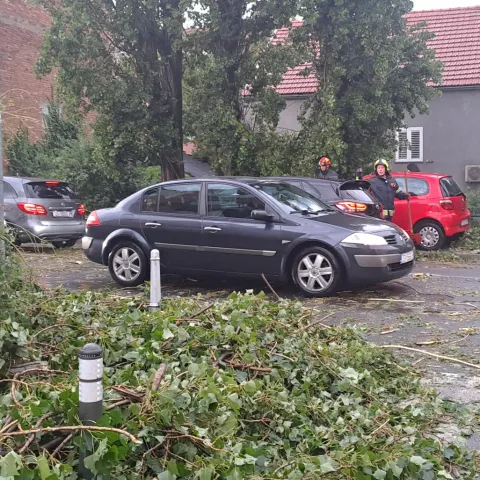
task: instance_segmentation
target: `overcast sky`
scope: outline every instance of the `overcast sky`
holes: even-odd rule
[[[460,7],[471,6],[475,6],[480,5],[480,0],[414,0],[414,10],[425,10],[438,9]]]

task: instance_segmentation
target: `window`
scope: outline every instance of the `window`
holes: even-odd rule
[[[68,184],[56,181],[48,181],[46,182],[33,182],[25,185],[26,194],[28,198],[53,199],[63,199],[70,200],[78,197]]]
[[[189,183],[187,184],[177,184],[161,187],[159,201],[159,206],[158,211],[162,213],[189,214],[198,214],[200,189],[200,183]]]
[[[143,196],[142,201],[142,212],[158,212],[159,188],[155,187],[146,191]]]
[[[445,177],[440,180],[440,184],[443,196],[446,197],[458,196],[463,195],[463,193],[461,189],[453,177]]]
[[[400,163],[415,162],[423,162],[423,127],[414,127],[400,130],[397,135],[398,145],[396,155],[396,162]]]
[[[265,210],[265,204],[256,197],[256,196],[244,189],[233,186],[222,184],[208,184],[208,216],[235,218],[250,219],[252,210]]]
[[[414,178],[408,178],[408,189],[409,193],[413,196],[421,196],[429,194],[429,187],[428,182],[422,179]],[[394,177],[402,191],[406,192],[406,186],[404,177]]]
[[[16,198],[17,196],[16,192],[10,184],[4,181],[3,183],[4,195],[5,198]]]

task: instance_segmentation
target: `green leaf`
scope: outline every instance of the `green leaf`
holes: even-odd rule
[[[10,452],[3,457],[0,458],[0,473],[2,477],[12,477],[17,476],[22,463],[21,460],[21,456],[11,450]]]
[[[427,461],[423,458],[419,456],[413,456],[410,458],[410,462],[416,465],[421,466]]]
[[[37,463],[39,470],[40,476],[42,480],[47,480],[50,475],[51,475],[51,471],[47,460],[42,454],[41,456],[37,457]]]
[[[97,471],[95,464],[101,459],[108,449],[107,445],[108,443],[108,438],[102,439],[97,448],[92,455],[88,456],[84,458],[84,466],[94,473],[98,472]]]
[[[374,474],[373,477],[378,480],[382,480],[385,479],[387,472],[381,469],[377,469]]]
[[[338,464],[331,458],[327,456],[322,455],[318,457],[320,461],[320,469],[322,473],[328,473],[336,471],[338,468]]]
[[[202,468],[198,473],[197,471],[196,477],[199,480],[212,480],[212,477],[214,473],[214,471],[212,468],[206,467],[207,468]]]

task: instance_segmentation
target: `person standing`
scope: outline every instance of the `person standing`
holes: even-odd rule
[[[384,208],[384,218],[389,221],[392,221],[395,207],[394,202],[395,198],[404,200],[410,198],[406,193],[402,191],[395,179],[389,174],[389,163],[383,159],[375,161],[374,167],[376,176],[369,180],[372,189],[378,199]]]
[[[336,171],[331,168],[331,162],[326,156],[322,156],[319,160],[319,164],[316,171],[316,178],[323,179],[334,180],[338,180],[338,175]]]

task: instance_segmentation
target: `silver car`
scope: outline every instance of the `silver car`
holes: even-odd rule
[[[34,179],[4,176],[5,218],[8,226],[12,228],[14,232],[16,244],[44,241],[50,241],[55,248],[69,247],[74,245],[85,233],[85,207],[80,201],[68,183],[54,180]]]

